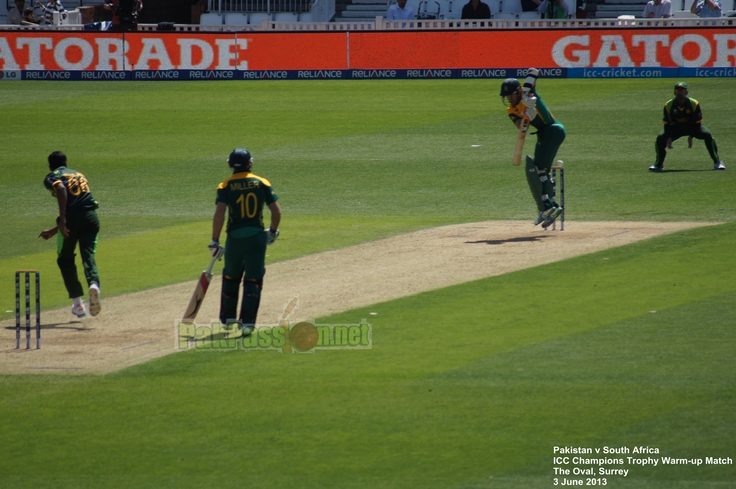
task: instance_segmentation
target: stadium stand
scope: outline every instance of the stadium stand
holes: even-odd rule
[[[672,17],[677,18],[690,18],[699,17],[698,15],[690,12],[691,5],[697,0],[672,0]]]
[[[293,12],[278,12],[274,14],[274,22],[298,22],[298,14]]]
[[[388,7],[386,0],[353,0],[352,2],[348,1],[343,3],[336,9],[340,11],[335,17],[335,22],[358,22],[373,19],[384,16]]]
[[[66,18],[62,17],[59,12],[53,12],[52,16],[54,25],[82,25],[82,19],[80,11],[78,9],[70,10],[67,9]]]
[[[256,25],[261,24],[264,20],[268,20],[268,21],[272,20],[272,14],[265,12],[253,12],[255,13],[250,13],[249,18],[249,25]]]
[[[435,19],[440,18],[441,14],[441,5],[438,1],[434,0],[424,0],[419,3],[418,9],[416,13],[418,19]]]
[[[497,13],[501,11],[501,4],[500,0],[489,0],[485,2],[489,5],[492,15]],[[460,6],[460,11],[462,8],[462,6]]]
[[[200,25],[223,25],[223,15],[219,13],[203,13],[200,18]]]
[[[232,12],[225,14],[225,25],[230,25],[241,26],[250,24],[249,23],[248,13]]]
[[[69,11],[77,8],[83,6],[88,6],[103,5],[105,2],[105,0],[62,0],[62,3],[66,10]],[[32,3],[28,0],[26,2],[27,7],[31,3],[35,6],[35,0]],[[41,3],[46,3],[46,0]]]
[[[249,25],[259,25],[263,19],[287,23],[296,22],[312,22],[325,17],[309,10],[325,0],[208,0],[209,14],[204,14],[202,24],[219,25],[217,18],[207,19],[213,14],[244,15],[253,17],[248,19]],[[373,23],[376,18],[384,18],[389,5],[397,0],[333,0],[326,0],[335,5],[328,17],[335,22],[345,24],[341,29],[354,29],[349,24],[359,24],[367,28],[367,23]],[[581,5],[579,0],[566,0],[572,11],[587,15],[588,19],[640,19],[647,0],[588,0]],[[414,11],[416,20],[449,20],[460,19],[462,10],[467,0],[408,0],[407,4]],[[489,5],[494,19],[505,20],[523,19],[528,20],[538,20],[542,17],[537,12],[523,12],[520,0],[484,0]],[[689,9],[694,0],[673,0],[673,17],[692,18]],[[736,14],[736,0],[723,0],[724,16]],[[223,15],[223,24],[243,25],[243,19],[228,21]]]
[[[517,15],[523,11],[522,6],[520,0],[502,0],[500,8],[501,12],[509,12],[513,13]]]
[[[727,0],[722,6],[724,16],[729,17],[736,17],[736,0]]]
[[[606,0],[603,2],[591,2],[592,9],[595,13],[595,18],[618,18],[621,16],[633,16],[637,18],[641,18],[645,5],[646,7],[647,0]]]

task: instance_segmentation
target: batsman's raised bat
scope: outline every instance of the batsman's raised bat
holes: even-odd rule
[[[221,247],[218,252],[212,259],[207,269],[203,271],[198,281],[197,285],[188,305],[182,321],[187,322],[192,322],[196,317],[200,308],[207,291],[212,278],[212,270],[216,261],[220,259],[225,250]]]
[[[521,164],[521,160],[526,136],[530,122],[530,120],[526,117],[522,119],[522,120],[514,151],[513,162],[513,166],[518,166]]]

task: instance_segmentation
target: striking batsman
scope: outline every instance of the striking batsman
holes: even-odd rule
[[[223,325],[235,322],[239,323],[244,336],[249,336],[254,331],[259,307],[265,269],[266,246],[272,244],[279,235],[278,227],[281,219],[281,212],[277,197],[269,181],[251,172],[253,160],[249,151],[243,148],[237,148],[230,153],[228,163],[234,174],[221,183],[217,190],[216,209],[213,219],[212,239],[208,249],[213,256],[220,252],[219,238],[225,221],[226,208],[228,212],[227,239],[225,247],[225,261],[221,297],[220,320]],[[271,216],[269,229],[264,231],[262,212],[264,205],[268,206]],[[239,317],[237,311],[239,290],[241,279],[243,280],[243,295]]]
[[[537,130],[537,143],[535,147],[534,158],[526,156],[526,176],[533,197],[537,205],[539,213],[534,225],[542,224],[545,229],[551,225],[562,212],[562,208],[554,200],[554,194],[550,171],[559,148],[566,136],[566,131],[564,126],[556,120],[536,91],[536,82],[540,71],[534,68],[529,68],[523,87],[519,81],[513,78],[506,79],[502,84],[500,94],[505,103],[508,102],[507,111],[510,118],[519,129],[524,119],[528,119],[530,124]]]

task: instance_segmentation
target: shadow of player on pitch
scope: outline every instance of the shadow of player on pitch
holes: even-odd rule
[[[507,243],[528,242],[533,242],[540,241],[549,236],[530,236],[528,237],[521,237],[511,238],[500,240],[490,240],[470,241],[464,243],[466,244],[480,244],[499,245]]]
[[[61,329],[81,331],[92,331],[96,328],[85,327],[83,321],[77,321],[73,320],[66,323],[51,323],[41,324],[41,330],[52,329]],[[9,330],[14,330],[17,328],[14,326],[8,326],[4,329]],[[25,331],[25,322],[21,326],[21,332]],[[32,329],[35,329],[35,325],[32,325]],[[74,326],[79,325],[81,326]]]

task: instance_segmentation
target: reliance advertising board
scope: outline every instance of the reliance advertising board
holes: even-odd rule
[[[523,76],[523,70],[530,66],[541,67],[547,78],[736,77],[736,29],[704,29],[551,30],[519,31],[437,31],[306,33],[173,33],[10,32],[0,32],[0,78],[4,80],[235,80],[301,79],[308,80],[369,79],[505,78]]]

